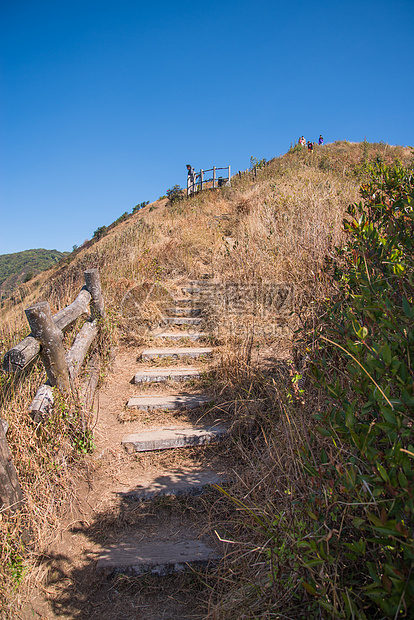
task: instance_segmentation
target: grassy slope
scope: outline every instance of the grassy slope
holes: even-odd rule
[[[78,251],[72,260],[37,280],[37,286],[29,290],[25,299],[3,313],[0,336],[1,354],[27,333],[23,309],[35,300],[48,299],[54,312],[71,302],[83,283],[83,270],[92,267],[99,267],[113,338],[139,341],[140,336],[133,331],[122,316],[121,307],[125,293],[135,286],[144,295],[147,285],[157,280],[171,290],[188,278],[199,278],[207,273],[222,282],[288,282],[295,285],[297,314],[290,320],[292,327],[311,310],[311,302],[325,296],[329,290],[329,283],[324,284],[314,275],[322,272],[325,258],[342,238],[342,221],[346,207],[358,198],[358,190],[367,162],[380,158],[387,161],[408,157],[409,153],[400,147],[341,142],[318,149],[311,155],[299,150],[272,161],[259,173],[256,183],[250,177],[234,178],[232,187],[204,193],[172,206],[162,200],[146,207],[87,249]],[[83,466],[58,415],[51,425],[34,436],[31,422],[27,419],[26,408],[38,385],[42,370],[35,365],[23,386],[12,387],[10,381],[2,375],[3,401],[2,414],[11,424],[8,439],[28,501],[24,513],[1,521],[2,545],[1,549],[0,590],[5,596],[5,610],[20,596],[28,596],[30,579],[21,577],[21,586],[14,592],[9,584],[19,582],[15,568],[21,562],[33,574],[36,553],[59,517],[59,507],[65,496],[71,477]],[[234,341],[234,334],[221,332],[223,394],[239,404],[228,412],[241,419],[263,419],[265,411],[251,398],[244,402],[241,387],[245,377],[241,371],[246,345],[254,327],[247,322],[240,341],[231,350],[225,346]],[[280,447],[286,439],[281,419],[268,438],[267,445]],[[274,355],[291,345],[266,337],[258,340],[257,347],[271,347]],[[255,479],[245,481],[255,487],[254,500],[265,503],[274,499],[269,489],[262,495]],[[257,377],[257,395],[267,392],[275,402],[279,396]],[[26,527],[32,532],[33,542],[23,551],[21,540]],[[260,465],[255,461],[256,476],[265,475],[268,460],[261,458]],[[294,474],[294,459],[287,458],[284,469]],[[245,596],[239,587],[240,606],[245,605]],[[156,308],[147,305],[145,309],[149,318]],[[295,450],[285,442],[282,450]],[[248,449],[243,458],[253,458]],[[236,616],[238,602],[232,605]],[[216,219],[225,213],[227,218]]]

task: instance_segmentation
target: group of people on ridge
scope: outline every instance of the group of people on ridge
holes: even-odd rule
[[[314,143],[310,141],[306,142],[304,136],[301,136],[298,141],[298,144],[304,147],[307,145],[308,151],[308,152],[312,152],[314,148]],[[318,142],[319,146],[323,145],[324,141],[322,134],[321,136],[320,134]]]

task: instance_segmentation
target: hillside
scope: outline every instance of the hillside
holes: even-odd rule
[[[107,311],[96,350],[102,358],[101,392],[91,413],[80,409],[60,396],[48,424],[34,426],[26,410],[45,374],[40,364],[34,364],[18,381],[1,372],[1,414],[10,426],[7,438],[27,501],[20,513],[1,515],[0,616],[12,619],[18,608],[24,617],[115,619],[140,617],[144,620],[166,617],[227,619],[238,618],[397,618],[412,594],[412,474],[412,372],[409,367],[413,352],[412,227],[412,150],[398,146],[340,141],[307,151],[297,146],[259,167],[256,173],[235,174],[231,185],[171,202],[164,198],[142,208],[38,278],[37,285],[3,309],[0,326],[0,356],[29,332],[23,308],[46,299],[55,313],[72,301],[83,285],[83,271],[98,267]],[[213,414],[231,428],[230,439],[204,453],[210,464],[218,459],[229,477],[222,490],[212,489],[200,498],[157,499],[155,503],[133,502],[126,492],[133,476],[168,467],[176,472],[202,459],[194,449],[188,453],[136,455],[109,444],[108,436],[117,425],[152,426],[156,417],[174,427],[182,414],[129,414],[125,402],[140,354],[163,316],[163,301],[179,294],[189,281],[213,282],[204,318],[215,355],[198,384],[214,398]],[[96,549],[122,533],[127,536],[138,528],[142,541],[159,523],[162,509],[172,530],[196,521],[227,545],[225,557],[215,572],[167,578],[96,576]],[[407,454],[395,459],[398,444]],[[176,615],[164,615],[176,604]],[[402,394],[393,383],[397,374]],[[382,314],[388,319],[378,327]]]
[[[0,299],[10,295],[15,288],[28,281],[35,275],[55,265],[63,258],[68,255],[68,251],[63,253],[56,250],[36,249],[33,249],[11,254],[0,255]]]

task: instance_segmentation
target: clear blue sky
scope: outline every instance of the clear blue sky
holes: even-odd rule
[[[190,163],[197,169],[231,165],[234,172],[248,167],[250,156],[269,158],[284,153],[301,134],[315,141],[322,132],[326,142],[340,139],[382,141],[392,144],[414,144],[413,100],[414,0],[255,0],[212,0],[206,2],[115,0],[0,0],[0,254],[40,247],[65,251],[91,237],[98,226],[107,225],[142,201],[153,201],[175,184],[186,185],[186,163]]]

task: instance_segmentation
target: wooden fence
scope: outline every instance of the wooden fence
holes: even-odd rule
[[[245,170],[239,171],[236,173],[236,177],[240,179],[247,176],[247,177],[251,179],[256,180],[258,175],[258,172],[268,166],[271,162],[269,161],[265,161],[265,162],[258,166],[254,166],[250,168]]]
[[[187,196],[196,192],[204,189],[213,188],[231,185],[231,167],[229,166],[224,168],[214,167],[211,169],[205,170],[201,169],[199,173],[194,173],[193,177],[188,174],[187,181]],[[226,176],[217,176],[217,171],[223,171],[223,170],[227,171]]]
[[[3,362],[3,368],[8,372],[18,372],[28,367],[39,353],[45,367],[48,381],[39,387],[33,401],[29,406],[29,412],[34,421],[38,423],[45,421],[51,413],[53,404],[53,387],[57,387],[62,393],[68,395],[74,392],[75,386],[74,382],[80,372],[82,365],[90,346],[98,334],[98,319],[105,317],[104,304],[101,289],[98,269],[90,269],[84,272],[85,284],[74,302],[52,316],[49,303],[44,300],[25,309],[25,313],[32,333],[6,353]],[[5,431],[0,420],[0,502],[4,508],[13,508],[21,501],[22,495],[7,443]],[[89,408],[97,385],[99,374],[99,363],[97,358],[93,357],[88,364],[87,380],[83,382],[80,393],[80,399],[83,406]],[[68,352],[63,347],[63,331],[80,316],[89,313],[89,317],[80,330]]]
[[[0,421],[0,513],[5,509],[15,510],[21,503],[23,495],[18,479],[6,438],[7,426],[2,419]]]
[[[225,186],[231,186],[231,167],[229,166],[224,168],[213,167],[212,169],[206,170],[201,169],[200,172],[195,172],[193,177],[187,175],[187,197],[191,194],[207,189]],[[248,169],[237,172],[234,178],[240,178],[247,177],[252,180],[256,181],[260,170],[262,170],[270,164],[270,161],[263,161],[260,165],[256,165]],[[223,170],[227,171],[226,176],[218,176],[216,171],[221,171]]]

